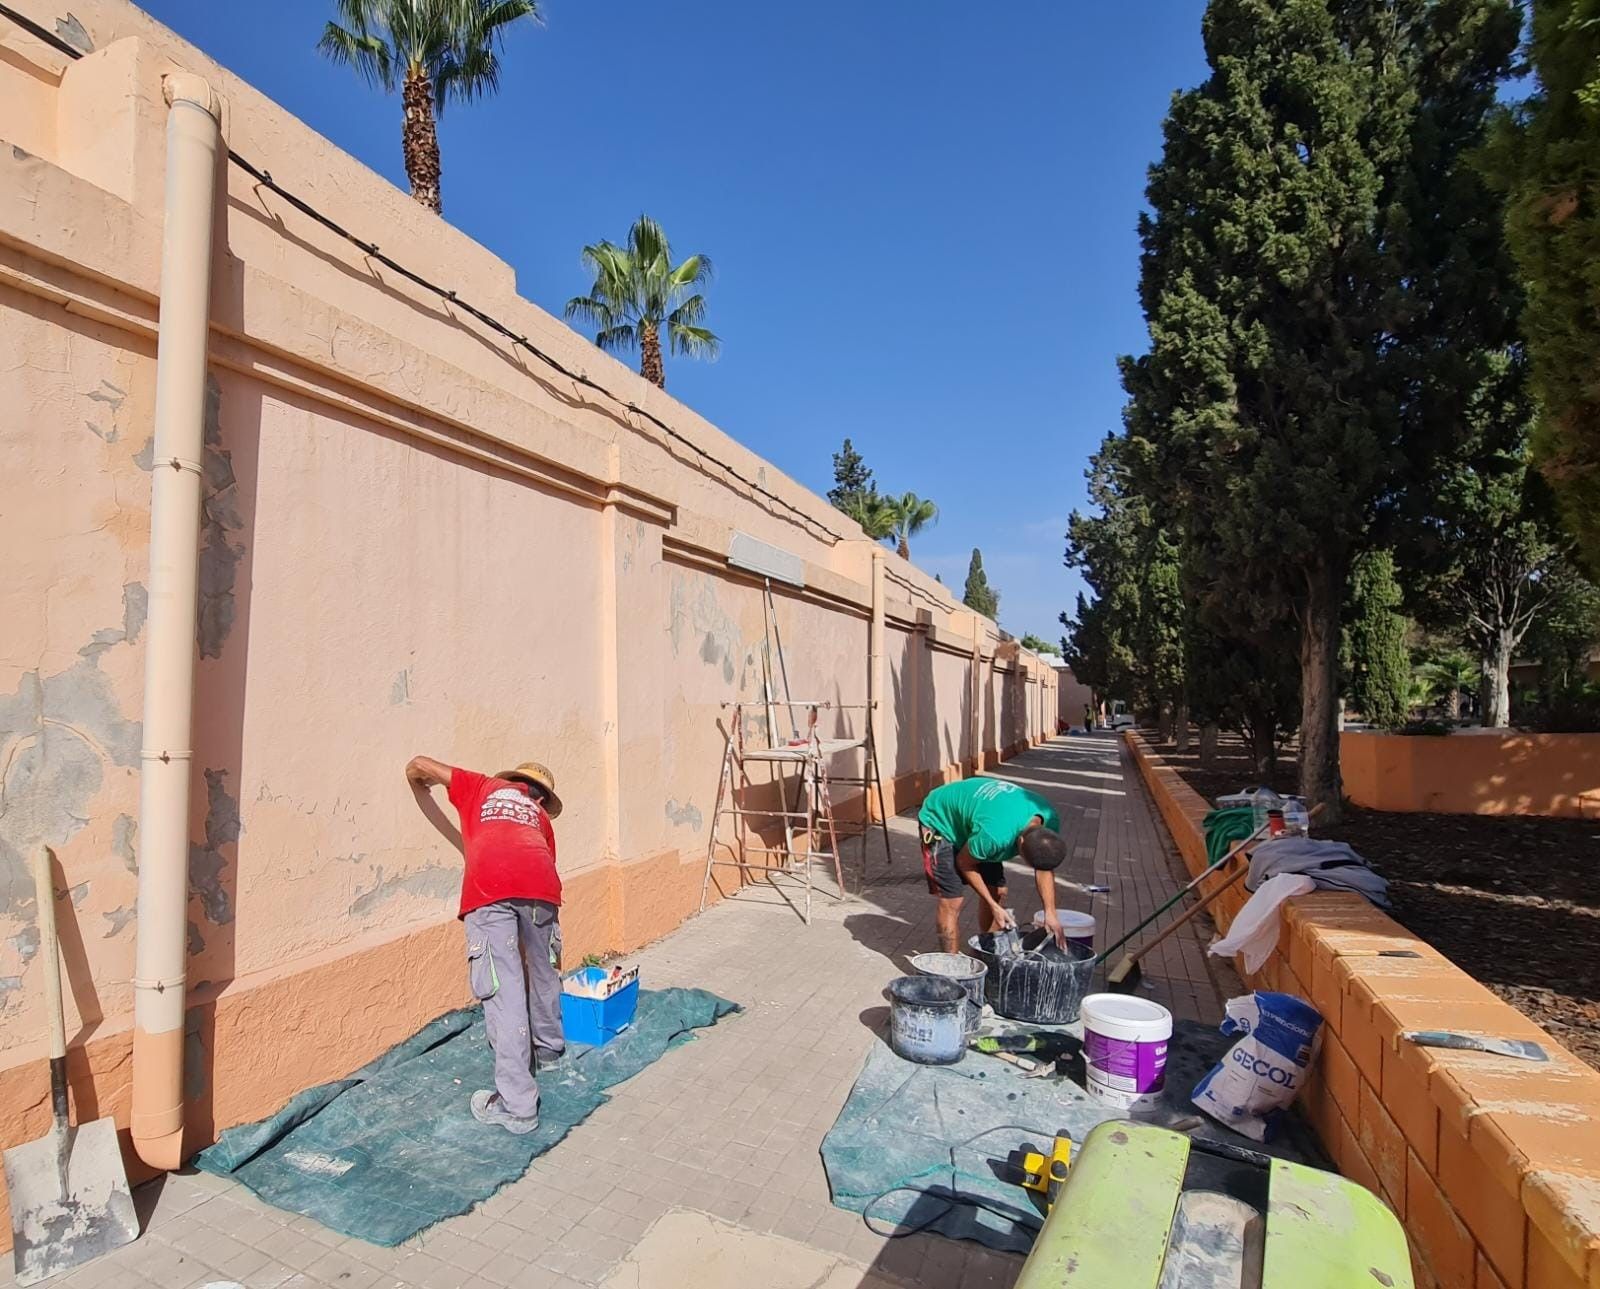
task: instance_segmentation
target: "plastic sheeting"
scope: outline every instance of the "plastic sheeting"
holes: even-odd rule
[[[383,1246],[393,1246],[440,1220],[465,1212],[526,1171],[530,1163],[608,1099],[604,1090],[631,1077],[701,1028],[738,1009],[736,1004],[702,990],[642,991],[634,1025],[605,1047],[576,1049],[537,1076],[541,1093],[540,1128],[521,1136],[475,1122],[468,1107],[471,1091],[493,1086],[493,1057],[477,1006],[443,1016],[347,1078],[305,1090],[269,1119],[229,1129],[194,1161],[202,1171],[232,1176],[274,1206],[311,1217],[334,1230]]]
[[[1024,1078],[1017,1068],[973,1051],[954,1066],[919,1066],[898,1058],[884,1043],[875,1043],[840,1115],[821,1144],[834,1205],[863,1214],[877,1232],[929,1230],[1007,1251],[1027,1252],[1043,1219],[1042,1198],[1022,1188],[1008,1161],[1024,1144],[1048,1154],[1051,1139],[1063,1130],[1078,1144],[1098,1122],[1128,1117],[1125,1112],[1094,1099],[1069,1077]],[[1213,1028],[1179,1020],[1169,1050],[1165,1087],[1156,1110],[1142,1121],[1191,1127],[1200,1120],[1188,1098],[1197,1081],[1231,1044]],[[1303,1132],[1256,1149],[1309,1163],[1317,1157]],[[1239,1142],[1240,1138],[1207,1122],[1207,1131]]]

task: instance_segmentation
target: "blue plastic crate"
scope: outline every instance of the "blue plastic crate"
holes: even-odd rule
[[[573,995],[563,992],[560,1000],[563,1029],[566,1042],[598,1046],[605,1045],[632,1024],[638,1005],[639,983],[636,975],[628,984],[604,999],[598,999]],[[609,973],[603,967],[585,967],[569,974],[568,978],[588,982],[597,982],[606,978]]]

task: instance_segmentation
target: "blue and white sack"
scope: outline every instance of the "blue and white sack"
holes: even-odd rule
[[[1322,1018],[1317,1010],[1295,995],[1259,991],[1228,1001],[1221,1033],[1241,1036],[1224,1058],[1199,1081],[1192,1094],[1194,1104],[1224,1125],[1258,1142],[1274,1138],[1279,1120],[1296,1096],[1320,1046]]]

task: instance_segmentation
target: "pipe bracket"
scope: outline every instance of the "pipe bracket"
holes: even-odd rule
[[[130,979],[130,984],[137,990],[152,990],[159,994],[169,988],[182,989],[186,983],[186,976],[181,975],[175,978],[167,979],[145,980],[136,978]]]
[[[185,750],[141,749],[140,755],[141,761],[159,761],[163,763],[168,763],[172,761],[193,761],[193,750]]]

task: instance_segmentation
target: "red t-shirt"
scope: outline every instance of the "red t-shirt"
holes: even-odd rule
[[[510,899],[540,900],[560,905],[561,884],[556,867],[556,845],[549,817],[523,785],[453,767],[448,794],[461,820],[465,861],[459,917],[489,903]]]

